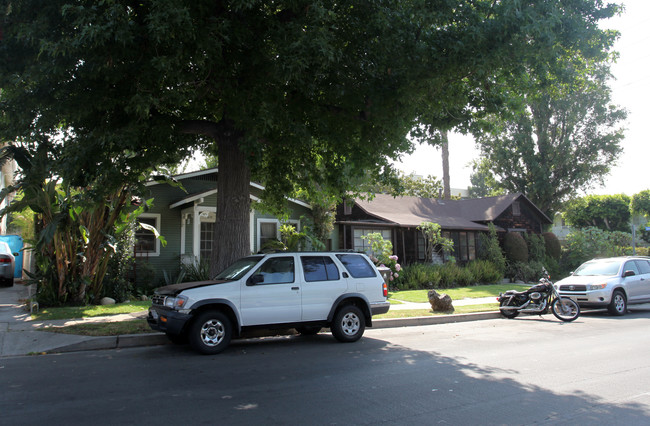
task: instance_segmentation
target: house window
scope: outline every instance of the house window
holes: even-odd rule
[[[361,237],[374,233],[378,233],[381,234],[382,238],[392,242],[390,229],[373,229],[355,228],[353,232],[354,240],[354,251],[364,252],[368,254],[372,251],[370,242],[366,239]]]
[[[417,232],[417,252],[418,260],[425,260],[426,254],[426,250],[425,239],[421,232]]]
[[[140,226],[135,233],[135,249],[136,256],[158,256],[160,251],[160,244],[154,233],[150,230]],[[160,223],[160,215],[144,214],[137,219],[140,223],[151,226],[157,229],[159,233],[161,232]]]
[[[274,240],[278,240],[279,238],[278,223],[274,221],[275,222],[260,222],[259,227],[259,249],[263,248],[268,241]]]
[[[513,216],[518,216],[521,214],[520,209],[520,203],[518,202],[513,202],[512,205],[512,210]]]
[[[264,249],[266,243],[273,240],[280,241],[281,237],[280,232],[280,221],[276,219],[259,219],[257,223],[257,251]],[[299,221],[295,220],[291,220],[289,221],[282,224],[293,226],[296,230],[299,230]]]
[[[210,259],[212,251],[213,238],[214,234],[214,222],[201,222],[200,227],[200,259]]]
[[[476,259],[477,233],[470,231],[465,232],[459,232],[443,233],[444,237],[451,238],[454,244],[454,255],[456,260],[464,262],[470,261]]]

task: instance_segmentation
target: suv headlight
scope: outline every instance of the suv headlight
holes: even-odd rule
[[[182,309],[187,301],[189,299],[185,296],[179,296],[175,297],[166,297],[165,300],[164,305],[167,307],[174,309]]]
[[[597,290],[604,289],[607,285],[606,283],[603,283],[599,284],[593,284],[587,285],[587,290]]]

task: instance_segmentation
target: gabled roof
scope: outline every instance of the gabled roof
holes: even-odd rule
[[[395,197],[385,194],[378,194],[371,200],[354,199],[355,203],[367,214],[380,220],[404,227],[415,227],[426,221],[438,223],[446,229],[485,230],[489,229],[484,223],[494,221],[516,201],[523,198],[539,215],[545,221],[552,224],[552,221],[521,193],[500,196],[475,199],[453,200],[442,200],[429,198],[411,197]]]
[[[172,178],[177,181],[187,179],[198,178],[210,180],[216,180],[218,176],[218,168],[207,169],[175,175]],[[210,190],[189,194],[181,199],[173,203],[168,206],[172,209],[211,195],[217,192],[216,188]],[[303,201],[296,199],[285,197],[288,201],[312,210],[311,205]],[[156,180],[153,180],[146,183],[147,186],[152,186],[167,183],[165,180],[160,181]],[[258,189],[263,191],[265,188],[260,184],[250,181],[250,187]],[[250,196],[252,201],[259,201],[261,199],[251,194]]]

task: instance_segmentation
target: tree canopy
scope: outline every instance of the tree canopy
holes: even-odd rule
[[[594,61],[574,55],[565,56],[556,66],[560,67],[552,74],[545,70],[532,72],[529,78],[521,80],[517,93],[513,92],[506,108],[500,114],[493,114],[480,121],[474,130],[483,158],[481,171],[497,189],[525,193],[542,211],[551,216],[558,211],[563,202],[574,196],[580,190],[588,189],[597,183],[601,184],[622,151],[620,143],[623,138],[623,130],[620,123],[626,118],[626,112],[611,103],[608,81],[611,77],[609,70],[609,59]]]
[[[603,5],[600,0],[551,0],[531,2],[480,0],[462,1],[389,0],[380,2],[335,1],[187,0],[128,1],[4,0],[0,5],[0,138],[31,148],[47,143],[58,174],[78,188],[93,183],[109,191],[121,182],[136,181],[154,165],[177,162],[195,146],[215,146],[220,163],[213,265],[217,270],[248,251],[248,182],[252,178],[266,185],[265,199],[277,202],[299,188],[319,187],[321,191],[342,194],[353,180],[368,172],[377,178],[390,174],[389,159],[412,148],[406,134],[425,117],[433,124],[482,109],[495,108],[506,86],[523,78],[532,69],[552,69],[559,58],[569,53],[600,61],[612,45],[614,34],[598,28],[598,21],[616,13],[617,5]]]
[[[566,204],[564,208],[564,217],[569,224],[579,228],[588,227],[596,227],[605,231],[613,231],[630,232],[630,197],[624,194],[618,194],[616,195],[592,195],[573,200]]]

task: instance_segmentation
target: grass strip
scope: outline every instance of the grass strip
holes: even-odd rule
[[[112,336],[132,334],[145,334],[154,332],[149,326],[146,320],[140,319],[134,320],[111,322],[74,324],[66,326],[51,326],[37,329],[40,331],[44,331],[64,334],[68,334],[88,336]]]
[[[441,294],[448,294],[454,300],[461,300],[467,298],[496,297],[500,293],[511,289],[515,289],[520,291],[530,288],[530,285],[512,284],[495,284],[493,285],[484,285],[446,289],[434,289]],[[428,290],[414,290],[389,292],[389,298],[406,302],[423,303],[428,302]]]
[[[110,305],[69,306],[61,307],[50,307],[43,309],[36,313],[32,314],[32,319],[40,321],[87,318],[102,316],[106,316],[146,311],[151,305],[151,301],[134,301]]]
[[[430,309],[407,309],[403,310],[398,310],[390,311],[385,314],[373,316],[373,319],[389,319],[406,318],[417,317],[436,316],[449,315],[448,313],[434,312]],[[470,305],[455,307],[453,314],[462,314],[482,312],[492,312],[498,310],[498,303],[488,304]]]

